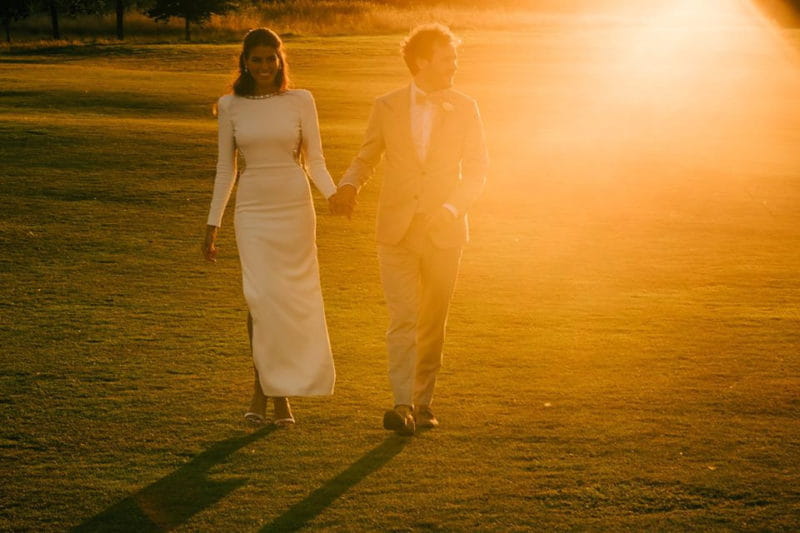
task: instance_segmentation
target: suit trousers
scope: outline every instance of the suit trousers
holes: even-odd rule
[[[379,244],[378,255],[382,282],[389,315],[389,326],[387,332],[388,364],[389,379],[392,387],[395,405],[431,405],[437,373],[441,367],[447,315],[457,276],[462,251],[462,247],[440,248],[432,243],[428,229],[428,216],[416,215],[403,239],[396,245]]]

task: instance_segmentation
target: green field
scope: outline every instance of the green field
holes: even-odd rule
[[[696,30],[669,42],[660,36],[643,49],[636,29],[578,23],[513,32],[465,31],[457,86],[481,102],[493,164],[489,183],[472,216],[473,240],[465,252],[435,405],[442,427],[405,439],[380,429],[382,410],[390,406],[383,338],[386,323],[372,233],[379,177],[364,192],[354,221],[331,217],[316,194],[322,284],[339,378],[333,398],[295,400],[296,429],[251,431],[242,423],[252,378],[230,208],[221,231],[220,262],[206,265],[199,254],[216,158],[213,101],[226,90],[236,45],[91,45],[0,54],[0,343],[0,530],[235,531],[314,529],[337,531],[718,530],[800,530],[800,162],[800,81],[793,51],[757,32]],[[406,81],[406,72],[396,53],[399,35],[292,39],[287,42],[297,85],[315,92],[330,172],[340,176],[358,147],[372,98]]]

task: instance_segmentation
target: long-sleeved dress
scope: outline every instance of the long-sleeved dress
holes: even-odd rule
[[[270,98],[252,99],[229,94],[220,98],[218,103],[219,151],[213,194],[207,224],[219,226],[236,178],[236,150],[241,153],[246,167],[239,175],[234,221],[243,279],[243,292],[253,320],[252,354],[264,394],[268,396],[311,396],[332,394],[335,375],[321,292],[316,242],[316,220],[307,174],[326,198],[335,193],[336,187],[326,167],[322,150],[316,109],[313,97],[307,90],[290,90]]]

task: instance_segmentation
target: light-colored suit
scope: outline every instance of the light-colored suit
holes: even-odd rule
[[[435,109],[426,158],[421,161],[411,133],[411,87],[407,86],[375,99],[362,147],[338,185],[350,184],[358,190],[369,180],[381,158],[386,159],[377,215],[376,237],[378,242],[382,281],[390,317],[387,341],[389,356],[389,373],[396,404],[427,405],[431,403],[436,376],[440,367],[446,317],[457,274],[462,247],[468,240],[467,211],[483,189],[488,165],[484,134],[476,101],[454,90],[441,91]],[[430,217],[446,204],[457,213],[452,221],[436,226],[429,225]]]

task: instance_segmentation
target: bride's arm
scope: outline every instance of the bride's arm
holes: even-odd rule
[[[229,108],[231,96],[227,95],[220,98],[218,102],[218,157],[212,198],[207,221],[208,225],[220,227],[224,212],[232,192],[236,174],[236,150],[232,120]]]
[[[203,253],[207,261],[216,262],[217,250],[215,243],[218,231],[223,215],[234,185],[236,173],[236,150],[232,123],[228,106],[231,98],[223,96],[219,99],[217,107],[218,123],[218,156],[212,198],[207,221],[206,232],[203,245]]]
[[[323,152],[317,112],[313,96],[309,91],[302,91],[303,97],[301,107],[301,150],[308,174],[317,188],[326,198],[330,198],[336,191],[336,187],[327,168]]]

